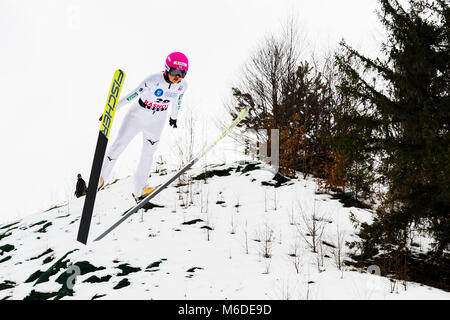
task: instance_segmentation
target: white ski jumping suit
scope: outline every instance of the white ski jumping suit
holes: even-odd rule
[[[154,152],[156,151],[161,134],[167,119],[168,108],[171,104],[171,113],[170,117],[175,120],[181,105],[182,98],[187,88],[187,82],[183,79],[177,84],[167,82],[164,77],[163,72],[149,76],[133,91],[119,100],[116,111],[129,102],[133,102],[123,121],[117,138],[107,152],[102,167],[101,177],[106,182],[114,166],[117,159],[136,135],[141,132],[143,133],[143,141],[141,157],[134,176],[134,194],[137,196],[141,195],[151,171]]]

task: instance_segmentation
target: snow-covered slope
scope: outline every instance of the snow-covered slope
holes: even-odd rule
[[[389,279],[344,267],[339,271],[335,257],[339,229],[341,240],[350,240],[354,231],[349,220],[350,212],[363,222],[370,219],[370,212],[355,208],[344,208],[340,202],[327,195],[315,195],[316,183],[312,180],[295,179],[278,186],[269,167],[262,163],[237,163],[210,166],[206,169],[215,174],[206,180],[194,180],[191,186],[171,186],[156,197],[152,202],[157,207],[137,213],[101,241],[81,245],[76,239],[84,198],[72,199],[68,203],[44,212],[32,215],[15,223],[0,226],[0,299],[103,299],[449,299],[450,295],[444,291],[411,283],[404,287],[398,284],[393,293]],[[98,193],[90,236],[91,241],[119,218],[134,202],[131,196],[132,178],[127,176]],[[317,226],[325,228],[315,254],[310,245],[312,238],[306,229],[315,211]],[[155,186],[169,177],[153,174],[151,180]],[[196,177],[205,170],[199,168],[188,171],[189,176]]]

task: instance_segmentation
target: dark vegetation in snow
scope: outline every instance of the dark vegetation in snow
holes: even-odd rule
[[[230,169],[216,170],[214,170],[206,171],[192,178],[194,180],[205,180],[214,176],[219,176],[219,177],[232,175],[231,174],[232,168],[228,168]]]
[[[276,173],[272,180],[276,182],[268,181],[262,181],[261,184],[265,186],[272,186],[276,188],[281,186],[285,183],[290,181],[290,179],[284,176],[279,173]]]
[[[11,256],[7,256],[4,258],[0,259],[0,263],[2,263],[7,261],[11,259],[13,257]]]
[[[148,266],[147,266],[145,271],[148,272],[153,272],[158,271],[160,270],[155,268],[159,268],[159,267],[162,262],[168,260],[163,258],[163,259],[160,260],[152,263]]]
[[[40,258],[44,256],[45,255],[49,254],[50,253],[54,251],[50,248],[46,250],[46,251],[39,255],[35,257],[30,258],[29,260],[35,260]]]
[[[196,219],[188,221],[182,223],[182,225],[190,225],[195,224],[199,222],[203,222],[203,220],[201,219]]]
[[[97,294],[93,297],[92,297],[91,301],[92,300],[98,299],[107,295],[104,294],[99,294],[101,295]]]
[[[7,280],[2,283],[0,283],[0,291],[2,290],[11,289],[9,288],[14,288],[16,284],[15,282],[9,281]]]
[[[117,268],[118,268],[122,271],[118,274],[116,275],[120,276],[125,276],[131,273],[137,272],[141,270],[141,268],[135,267],[133,267],[125,263],[118,266]]]
[[[11,251],[15,249],[15,247],[14,246],[10,244],[5,244],[7,245],[0,246],[0,255],[3,255],[3,253],[6,253]]]
[[[47,228],[52,225],[52,222],[49,222],[47,223],[42,227],[38,230],[36,232],[44,233],[47,232]]]
[[[121,280],[113,289],[117,290],[130,285],[129,279],[125,278]]]
[[[93,283],[108,282],[111,278],[112,277],[111,275],[107,275],[100,278],[97,276],[94,275],[82,282],[87,283]]]

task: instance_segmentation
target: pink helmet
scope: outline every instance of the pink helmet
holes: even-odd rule
[[[183,78],[185,77],[188,70],[188,60],[186,56],[182,53],[180,52],[173,52],[167,56],[165,66],[165,70],[164,74],[167,75],[167,72],[168,73],[173,76],[179,76]]]

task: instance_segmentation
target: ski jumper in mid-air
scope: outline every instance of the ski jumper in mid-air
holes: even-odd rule
[[[109,176],[119,156],[138,133],[143,132],[143,141],[141,157],[134,176],[134,197],[138,202],[153,191],[147,184],[153,162],[153,156],[157,148],[167,117],[169,105],[171,105],[169,125],[177,129],[177,117],[181,104],[182,98],[187,88],[187,84],[184,78],[188,70],[188,59],[182,52],[173,52],[166,57],[165,70],[149,76],[133,91],[119,100],[116,111],[129,102],[133,102],[124,119],[116,139],[105,155],[99,182],[99,189],[103,187]]]

